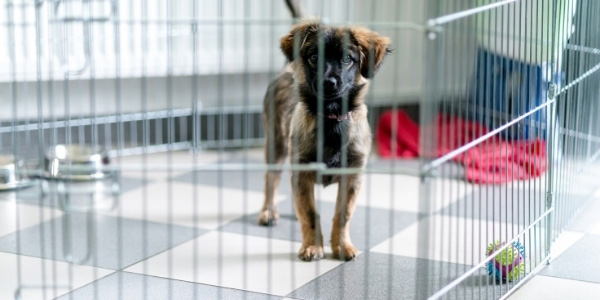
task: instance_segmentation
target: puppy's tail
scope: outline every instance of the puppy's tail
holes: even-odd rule
[[[302,18],[304,17],[304,13],[300,0],[285,0],[286,3],[291,14],[293,18],[297,20]]]

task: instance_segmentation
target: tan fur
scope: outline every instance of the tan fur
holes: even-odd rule
[[[383,59],[386,54],[388,49],[387,47],[390,43],[390,39],[386,37],[382,37],[366,28],[362,27],[354,27],[350,29],[356,38],[360,46],[361,60],[361,73],[364,77],[371,78],[373,74],[377,71],[380,65],[383,61]]]
[[[270,164],[283,164],[288,153],[290,130],[289,124],[292,116],[291,112],[294,107],[293,101],[267,101],[271,98],[278,99],[293,99],[293,79],[291,73],[285,72],[280,76],[270,85],[266,95],[263,110],[263,128],[265,128],[266,138],[267,143],[265,147],[265,161]],[[259,216],[259,223],[262,225],[271,225],[275,223],[279,217],[277,206],[275,199],[280,180],[281,171],[272,171],[265,174],[265,199],[264,204]]]
[[[356,198],[360,190],[362,179],[360,175],[349,175],[341,178],[338,188],[338,196],[336,202],[335,214],[333,220],[333,226],[331,236],[331,244],[333,253],[333,257],[343,259],[354,258],[358,253],[358,251],[352,244],[349,233],[349,223],[354,211],[356,202]]]
[[[298,92],[298,86],[306,83],[305,73],[302,64],[295,60],[300,49],[294,47],[306,47],[317,42],[319,30],[332,30],[335,35],[348,39],[348,32],[352,32],[358,45],[351,45],[360,51],[360,64],[354,79],[354,85],[363,87],[353,99],[354,109],[348,113],[347,130],[348,145],[345,149],[348,154],[347,167],[356,168],[364,168],[371,149],[372,136],[367,117],[367,108],[364,101],[368,88],[368,80],[380,65],[386,53],[390,40],[367,29],[360,27],[350,27],[324,28],[314,20],[309,20],[293,26],[289,33],[281,39],[281,49],[291,62],[286,69],[270,86],[264,99],[263,122],[266,134],[266,162],[273,164],[281,164],[289,156],[292,164],[307,163],[306,158],[315,152],[317,143],[316,130],[319,121],[310,111]],[[315,171],[293,171],[291,176],[293,195],[297,218],[301,225],[303,240],[299,255],[302,260],[309,261],[321,259],[324,255],[320,218],[315,206],[314,187],[320,181]],[[349,226],[362,181],[362,174],[331,176],[331,182],[339,183],[331,240],[333,257],[348,260],[354,259],[358,252],[350,240]],[[265,176],[265,202],[259,217],[259,223],[263,225],[274,225],[278,218],[276,196],[281,172],[268,172]]]

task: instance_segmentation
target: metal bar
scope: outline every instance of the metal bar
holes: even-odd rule
[[[600,70],[600,63],[598,64],[597,64],[592,68],[587,71],[567,85],[561,89],[560,88],[559,94],[561,94],[576,85],[580,82],[599,70]]]
[[[36,93],[37,115],[38,125],[43,117],[43,101],[41,75],[41,64],[42,46],[41,38],[42,30],[40,6],[35,6],[35,36],[36,44],[35,42],[36,56]],[[46,224],[42,223],[39,225],[41,234],[40,241],[40,250],[42,258],[46,256]],[[45,144],[43,132],[37,131],[38,140],[37,138],[38,146],[38,158],[41,161],[44,156],[44,144]],[[41,270],[42,284],[47,285],[47,269],[45,264],[41,264]],[[45,220],[45,214],[43,210],[39,210],[39,220]],[[38,195],[39,199],[38,205],[42,206],[43,199],[41,191]],[[48,297],[46,289],[43,289],[43,296],[44,298]],[[25,36],[26,32],[27,31],[23,30]],[[25,15],[25,10],[23,10],[23,14]],[[54,236],[52,236],[52,240],[54,240]]]
[[[198,80],[199,82],[199,65],[198,58],[199,38],[197,34],[198,30],[198,26],[195,22],[192,26],[193,38],[192,45],[193,68],[193,72],[191,80],[192,89],[191,106],[193,110],[192,125],[192,153],[198,153],[200,150],[199,145],[200,135],[199,127],[200,121],[199,110],[201,106],[199,95]],[[192,173],[193,189],[192,193],[193,203],[192,207],[193,217],[194,236],[198,236],[199,208],[199,198],[198,175],[197,171]],[[199,249],[198,240],[194,238],[192,248],[193,253],[192,263],[193,269],[196,271],[199,265],[198,253]],[[192,12],[194,20],[198,18],[198,1],[194,0],[192,3]],[[198,159],[197,155],[194,155],[192,161],[194,167],[198,166]],[[199,299],[198,289],[194,289],[193,294],[194,299]],[[198,276],[197,272],[193,272],[193,281],[198,283]],[[244,279],[246,278],[246,274],[244,272]]]
[[[110,22],[119,23],[127,25],[138,24],[144,24],[161,25],[165,24],[180,25],[194,24],[197,25],[216,25],[220,24],[227,25],[245,25],[268,26],[283,25],[287,26],[291,23],[289,19],[224,19],[223,20],[217,19],[213,20],[205,19],[165,19],[155,18],[151,19],[111,18],[71,18],[66,18],[51,20],[50,23],[69,22]],[[410,30],[423,32],[430,31],[440,31],[441,29],[437,27],[425,26],[418,23],[401,21],[395,22],[367,21],[360,24],[378,29],[391,29]],[[334,26],[342,26],[349,24],[345,22],[331,22],[326,18],[322,18],[321,21],[324,24]],[[25,22],[23,24],[30,27],[32,24]],[[7,22],[0,23],[1,26]]]
[[[96,125],[117,123],[122,122],[145,121],[152,119],[166,119],[170,117],[176,118],[179,117],[187,117],[194,116],[194,109],[183,108],[181,109],[177,109],[156,111],[135,113],[129,113],[113,115],[91,117],[87,118],[83,117],[73,120],[68,123],[71,127],[83,126],[96,124]],[[19,125],[15,125],[14,131],[24,131],[40,129],[48,129],[56,127],[67,127],[67,120],[62,120],[60,121],[48,121],[40,123],[27,124]],[[231,113],[244,113],[249,112],[254,113],[258,113],[262,110],[257,106],[251,106],[247,112],[243,107],[233,107],[226,110]],[[214,109],[208,108],[203,108],[202,111],[203,115],[214,115],[219,114]],[[8,133],[13,132],[13,127],[5,126],[0,128],[0,133]]]
[[[222,158],[224,134],[223,126],[225,113],[223,100],[224,90],[224,75],[220,71],[217,77],[217,98],[219,101],[219,131],[217,136],[219,141],[218,148],[218,155],[217,155],[219,162]],[[219,1],[217,5],[217,11],[218,21],[216,25],[217,27],[217,48],[219,53],[217,57],[218,63],[218,70],[223,70],[223,60],[224,39],[223,35],[224,31],[224,23],[222,22],[224,17],[223,1]],[[217,170],[218,200],[217,219],[219,224],[222,224],[223,220],[223,204],[224,200],[223,193],[223,184],[224,180],[222,166],[220,163]],[[222,232],[219,230],[217,245],[218,250],[217,263],[218,267],[217,272],[217,282],[219,286],[223,281],[223,270],[222,270],[224,259],[223,251],[224,247]],[[222,299],[221,289],[218,292],[218,299]]]
[[[558,128],[558,132],[564,135],[588,141],[592,143],[599,143],[600,145],[600,136],[593,135],[592,133],[585,133],[578,131],[560,127],[562,128]]]
[[[121,26],[120,22],[115,22],[113,29],[113,33],[115,40],[113,47],[113,50],[116,55],[116,59],[114,61],[115,72],[114,83],[115,86],[114,91],[115,104],[117,115],[116,125],[117,137],[116,147],[117,155],[124,148],[125,142],[125,128],[122,117],[123,113],[122,82],[121,77],[122,73],[121,60],[121,53],[122,49],[121,44]],[[115,198],[116,203],[117,227],[117,244],[118,250],[116,255],[118,265],[121,266],[124,260],[123,245],[124,245],[122,213],[122,208],[119,203],[120,199],[118,195]],[[117,284],[118,295],[119,299],[122,299],[124,294],[122,272],[119,272],[117,276],[118,283]],[[119,2],[115,2],[112,8],[112,13],[115,17],[120,15]],[[116,160],[117,164],[121,163],[119,155]],[[144,58],[142,54],[142,59],[144,62]],[[145,96],[142,92],[142,97]],[[144,247],[144,253],[146,250]],[[144,71],[144,66],[142,68]]]
[[[148,203],[148,195],[149,195],[147,183],[149,182],[147,166],[148,164],[148,154],[152,147],[150,134],[151,126],[148,116],[148,103],[147,55],[149,50],[148,35],[148,24],[140,24],[141,45],[141,54],[140,56],[142,68],[142,72],[140,88],[141,111],[144,117],[142,125],[142,147],[138,148],[140,152],[138,153],[141,157],[143,166],[142,171],[142,179],[144,186],[142,193],[144,204]],[[148,255],[148,238],[150,235],[146,222],[142,228],[142,245],[143,249],[142,253],[146,258]],[[142,293],[144,299],[148,298],[148,280],[145,276],[142,283]],[[141,1],[141,14],[145,19],[148,15],[148,8],[147,1]],[[143,205],[142,212],[142,216],[143,220],[148,220],[148,205]],[[120,149],[119,154],[124,155],[134,149]],[[148,272],[148,264],[144,263],[142,267],[144,273]],[[192,114],[196,112],[196,110],[192,110]],[[165,149],[161,151],[167,151]]]
[[[393,236],[394,228],[395,200],[398,194],[395,185],[395,173],[390,173],[389,210],[389,221],[388,232],[389,236]],[[388,298],[392,298],[393,293],[392,286],[393,288],[394,260],[395,256],[390,256],[392,261],[389,263],[390,267],[387,274],[388,278],[387,285],[388,283]],[[365,285],[366,287],[363,296],[366,300],[370,294],[369,288],[370,284],[369,271],[370,261],[367,255],[366,263],[366,267],[364,271]],[[397,113],[392,113],[392,131],[391,136],[394,137],[398,136],[398,122]],[[400,20],[404,2],[396,1],[395,19]],[[399,82],[400,74],[400,68],[395,68],[392,75],[392,82],[396,83]],[[370,218],[370,208],[367,212],[368,219],[365,223],[365,238],[368,238]],[[391,153],[397,153],[397,139],[392,137]],[[369,195],[372,188],[370,177],[367,177],[366,188],[367,195]],[[396,29],[394,32],[394,37],[396,41],[401,41],[401,31]],[[393,239],[390,238],[389,253],[393,253],[395,245]],[[398,88],[393,89],[393,99],[400,99]],[[392,112],[398,111],[398,101],[393,101],[392,106]],[[396,168],[396,160],[391,160],[391,167]],[[397,49],[396,55],[402,55],[401,49]],[[367,197],[367,207],[370,207],[370,197]]]
[[[143,25],[158,25],[168,23],[176,25],[190,25],[192,28],[200,25],[217,25],[219,21],[213,20],[191,19],[166,21],[154,19],[150,20],[112,19],[109,21],[113,23],[118,23],[131,26],[140,24]],[[361,24],[378,30],[385,29],[410,30],[420,32],[435,32],[439,33],[444,30],[439,26],[433,27],[411,22],[366,22]],[[250,25],[264,26],[272,24],[267,20],[242,20],[225,20],[222,22],[226,25],[238,26],[237,25],[251,26]],[[50,24],[67,22],[67,23],[88,21],[89,22],[103,22],[103,20],[84,18],[72,18],[59,21],[51,19]],[[193,29],[181,30],[176,31],[178,36],[196,34]],[[36,23],[26,22],[13,22],[12,24],[24,27],[33,27]],[[291,22],[287,20],[277,20],[274,25],[287,26]],[[328,22],[324,18],[323,23],[333,26],[343,26],[349,24],[336,22],[337,23]],[[9,22],[0,22],[0,26],[9,26]],[[63,38],[50,37],[46,40],[66,39]],[[148,35],[148,37],[167,37],[160,35]],[[188,34],[182,34],[183,30]]]
[[[425,90],[424,97],[421,102],[420,117],[421,122],[426,122],[434,119],[437,110],[436,106],[437,104],[436,100],[441,79],[436,67],[438,67],[441,48],[441,42],[436,39],[436,35],[426,35],[425,46],[425,71],[422,79],[422,83],[426,83],[432,87]],[[424,213],[425,215],[424,221],[418,223],[417,248],[419,253],[429,253],[431,244],[435,237],[432,235],[432,231],[435,226],[433,218],[429,219],[425,218],[433,215],[433,198],[435,185],[431,178],[426,177],[424,172],[421,171],[419,189],[419,212]],[[436,148],[437,141],[433,138],[437,136],[434,127],[429,130],[420,130],[419,137],[419,147],[420,157],[427,160],[432,160],[435,155],[432,150]],[[416,278],[430,278],[432,271],[432,263],[428,260],[418,260],[415,275]],[[424,298],[429,296],[432,288],[431,279],[424,282],[415,281],[416,298]],[[435,1],[428,1],[425,13],[425,18],[429,18],[440,10],[440,4]],[[428,163],[422,162],[421,168]]]
[[[242,134],[244,156],[243,161],[244,166],[249,163],[249,155],[248,155],[250,144],[249,126],[250,112],[249,108],[250,104],[250,73],[249,69],[250,57],[249,53],[251,37],[250,36],[251,32],[250,31],[251,25],[244,26],[243,37],[243,46],[246,51],[244,51],[243,64],[243,73],[245,74],[243,80],[243,101],[246,113],[243,115],[242,126],[243,129]],[[243,235],[242,248],[243,253],[242,262],[243,266],[242,277],[244,290],[247,289],[249,274],[248,262],[249,258],[247,254],[249,245],[248,240],[248,226],[243,226]],[[243,180],[242,184],[243,190],[242,203],[243,209],[243,215],[247,215],[249,212],[249,201],[248,196],[249,178],[250,174],[245,167],[243,171]],[[251,15],[250,8],[253,4],[251,1],[244,1],[244,18],[249,19]],[[291,263],[291,278],[292,286],[294,286],[294,265]]]
[[[596,54],[600,54],[600,49],[596,48],[589,47],[578,45],[571,44],[567,44],[565,47],[565,50],[570,50],[579,52],[584,53]]]
[[[298,164],[283,165],[275,164],[258,164],[254,163],[250,164],[230,163],[224,164],[212,163],[210,164],[203,164],[196,166],[192,166],[184,164],[153,164],[151,168],[144,164],[128,164],[124,165],[120,164],[117,166],[106,166],[100,169],[87,167],[73,166],[64,168],[65,172],[79,172],[92,170],[106,172],[131,171],[140,172],[145,171],[164,171],[167,167],[171,167],[173,171],[218,171],[220,169],[224,171],[242,171],[246,169],[249,171],[316,171],[320,174],[325,175],[362,174],[360,173],[371,174],[404,174],[417,177],[419,173],[413,169],[397,167],[387,168],[367,168],[363,169],[359,168],[328,169],[324,163]],[[44,170],[29,170],[22,173],[36,177],[45,177]],[[140,152],[144,148],[139,148]],[[144,154],[152,153],[148,151]],[[167,147],[165,144],[160,146]]]
[[[18,97],[16,77],[17,70],[16,55],[16,50],[14,46],[8,49],[10,60],[10,65],[9,69],[11,80],[9,87],[10,108],[12,111],[12,118],[8,122],[10,127],[15,128],[17,121],[17,103]],[[16,39],[15,27],[13,23],[14,17],[14,11],[12,7],[7,7],[6,13],[8,22],[7,31],[7,42],[13,45]],[[19,207],[17,205],[15,210],[16,244],[16,249],[17,253],[21,253],[21,215]],[[21,256],[16,256],[16,266],[15,275],[18,289],[15,292],[15,297],[17,297],[18,293],[23,287],[23,270],[21,269],[23,265]],[[11,151],[14,157],[18,157],[19,150],[18,137],[14,131],[10,133],[9,139],[12,145]],[[3,150],[4,145],[0,145],[0,150]]]
[[[55,120],[56,110],[59,106],[55,103],[54,88],[54,65],[50,60],[48,63],[48,72],[50,73],[47,79],[48,91],[47,90],[48,98],[48,104],[50,117],[48,118],[51,120]],[[58,282],[58,274],[57,261],[58,251],[56,251],[57,247],[57,239],[53,237],[50,242],[51,251],[50,255],[52,262],[52,270],[53,296],[57,296],[58,293],[57,289],[59,285]],[[58,133],[56,127],[52,127],[50,130],[50,144],[53,145],[58,143]],[[50,225],[50,230],[54,236],[57,231],[56,225],[53,221]],[[46,38],[45,42],[46,44],[46,49],[48,49],[48,55],[51,51],[51,45]],[[50,36],[52,32],[50,26],[46,26],[46,36]],[[51,18],[52,13],[50,9],[46,9],[46,18]],[[51,217],[55,218],[57,214],[54,209],[51,212]]]
[[[520,0],[503,0],[505,1],[500,1],[475,8],[446,15],[432,19],[428,20],[427,24],[431,27],[442,25],[451,22],[474,15],[479,13],[494,9],[511,3],[519,1]]]
[[[88,82],[90,114],[91,122],[91,136],[88,141],[84,138],[79,140],[89,143],[94,150],[99,144],[98,127],[96,120],[97,115],[96,108],[97,104],[96,95],[96,71],[94,41],[94,25],[84,21],[83,31],[84,29],[84,46],[86,58],[86,64],[89,70],[89,82]],[[94,204],[94,194],[89,195],[90,204],[88,208],[90,210],[86,213],[87,223],[87,230],[86,234],[87,246],[87,260],[91,260],[92,265],[97,265],[98,259],[96,217]],[[71,189],[64,189],[65,185],[59,182],[57,189],[57,193],[59,196],[61,208],[68,213],[77,208],[66,204],[72,194],[78,194]],[[82,9],[91,15],[93,10],[91,0],[84,0]],[[93,280],[98,279],[98,270],[94,268],[93,275]],[[94,298],[98,298],[98,288],[94,285]],[[116,197],[113,197],[111,210],[117,204]],[[79,128],[82,135],[86,134],[84,126]],[[63,249],[64,256],[67,257],[67,252]],[[71,253],[71,259],[73,260],[73,253]],[[81,260],[86,259],[85,255]],[[37,132],[43,133],[41,130]],[[68,239],[71,237],[64,237]]]

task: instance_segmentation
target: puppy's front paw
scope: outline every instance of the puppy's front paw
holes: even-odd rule
[[[300,249],[299,256],[300,259],[308,262],[313,261],[319,260],[323,258],[324,258],[324,251],[322,246],[315,245],[311,245],[309,246],[304,246]]]
[[[348,243],[339,245],[335,246],[332,246],[333,256],[335,258],[341,259],[347,261],[354,260],[358,254],[358,249],[353,246],[352,244]]]
[[[277,211],[276,210],[272,210],[266,209],[267,210],[262,210],[259,214],[259,218],[258,223],[263,226],[273,226],[277,224],[277,220],[279,219],[279,215]]]

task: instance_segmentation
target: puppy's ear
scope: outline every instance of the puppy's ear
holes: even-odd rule
[[[320,23],[317,19],[307,19],[293,26],[288,34],[281,38],[280,45],[282,51],[290,62],[294,61],[296,48],[298,52],[302,47],[306,41],[306,40],[309,35],[317,33],[319,29]]]
[[[377,71],[383,60],[386,54],[391,53],[391,50],[387,48],[391,42],[388,37],[383,37],[376,33],[368,29],[361,27],[351,27],[350,31],[357,43],[360,51],[360,65],[361,75],[366,78],[372,78]]]

